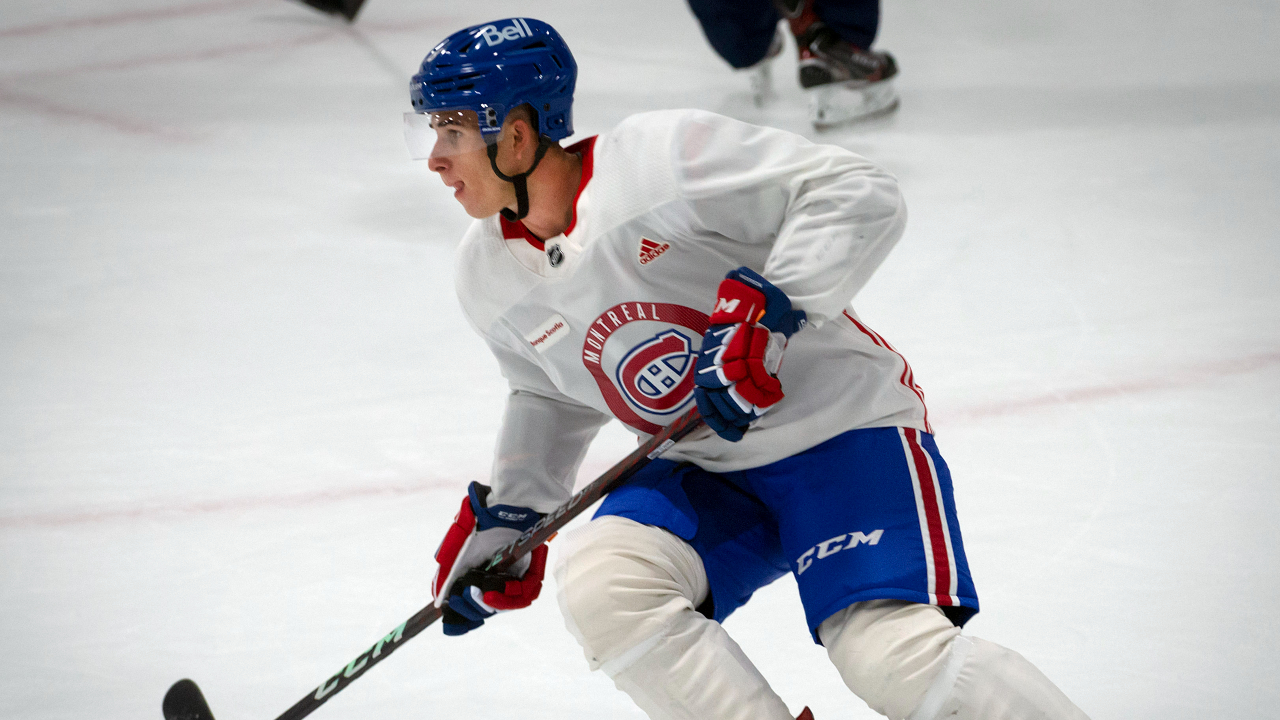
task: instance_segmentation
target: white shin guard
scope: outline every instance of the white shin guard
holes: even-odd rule
[[[607,516],[597,519],[564,539],[555,572],[561,608],[569,631],[580,641],[592,669],[601,669],[654,720],[793,720],[789,710],[721,626],[694,610],[708,595],[705,572],[696,551],[671,533],[623,518]]]
[[[985,640],[962,636],[937,607],[893,600],[877,600],[855,604],[827,619],[818,631],[845,683],[875,710],[894,720],[1087,720],[1086,716],[1046,677],[1020,654]]]
[[[942,720],[949,717],[958,720],[1088,720],[1087,716],[1055,685],[1031,663],[1016,652],[979,638],[957,637],[952,644],[947,665],[931,686],[917,709],[909,716],[909,720]]]

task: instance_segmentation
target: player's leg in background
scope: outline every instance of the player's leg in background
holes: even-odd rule
[[[771,0],[687,0],[711,46],[724,60],[747,76],[756,105],[763,105],[774,97],[772,82],[772,61],[781,53],[784,42],[779,25],[779,17]]]
[[[787,19],[792,33],[795,37],[800,55],[800,83],[806,88],[836,82],[869,84],[890,79],[897,71],[896,61],[887,53],[872,51],[871,46],[878,32],[880,14],[878,0],[773,0],[779,13]]]
[[[1087,716],[1029,661],[1011,650],[976,637],[963,635],[937,606],[894,600],[874,600],[857,603],[831,616],[817,630],[830,657],[848,687],[876,711],[894,720],[1024,720],[1031,717],[1047,720],[1087,720]]]
[[[774,37],[779,18],[771,0],[688,0],[690,7],[700,24],[713,49],[734,68],[741,69],[755,65],[766,57]]]
[[[880,0],[813,0],[814,10],[818,18],[837,33],[840,39],[862,50],[869,50],[877,37],[880,20]]]
[[[602,669],[652,720],[793,720],[786,706],[719,623],[695,609],[706,601],[710,586],[699,554],[685,541],[666,530],[618,516],[602,516],[562,539],[555,573],[561,608],[568,628],[582,646],[592,669]]]
[[[773,0],[780,14],[786,18],[796,39],[799,56],[799,79],[801,86],[810,91],[811,120],[820,127],[864,119],[890,112],[897,107],[897,96],[891,83],[897,72],[896,60],[888,53],[870,49],[879,28],[879,0]]]

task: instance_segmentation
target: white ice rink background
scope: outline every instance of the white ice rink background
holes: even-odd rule
[[[911,359],[954,476],[962,526],[983,609],[967,629],[1028,655],[1096,720],[1280,718],[1280,522],[1280,50],[1280,6],[1269,0],[932,3],[886,0],[880,43],[899,57],[901,110],[891,118],[819,135],[808,129],[790,58],[775,73],[781,99],[762,111],[750,106],[747,81],[716,58],[681,0],[456,3],[371,0],[352,29],[286,0],[5,0],[0,18],[0,719],[158,719],[164,689],[186,675],[201,683],[219,720],[275,717],[427,602],[433,550],[470,480],[485,480],[505,389],[487,350],[465,325],[451,290],[451,254],[468,220],[435,175],[407,159],[400,132],[409,75],[436,41],[467,24],[524,13],[553,23],[578,56],[577,138],[606,130],[630,112],[694,106],[793,130],[871,156],[899,176],[912,215],[904,238],[855,303],[863,318]],[[315,713],[319,718],[641,718],[604,676],[590,674],[551,597],[459,640],[431,628]],[[810,704],[819,720],[875,717],[844,686],[807,634],[791,580],[769,587],[725,623],[794,710]],[[582,478],[596,475],[634,445],[616,424],[594,446]]]

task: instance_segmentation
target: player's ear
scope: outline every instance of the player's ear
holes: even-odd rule
[[[514,138],[514,148],[521,160],[531,159],[537,147],[537,135],[531,123],[526,118],[520,117],[513,124]]]

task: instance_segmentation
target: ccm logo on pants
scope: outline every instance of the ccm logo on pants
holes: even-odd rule
[[[797,567],[796,574],[800,575],[811,566],[815,559],[821,560],[843,550],[851,549],[863,543],[874,546],[878,544],[884,532],[884,529],[877,529],[868,534],[857,532],[842,534],[817,544],[806,551],[797,560]]]

